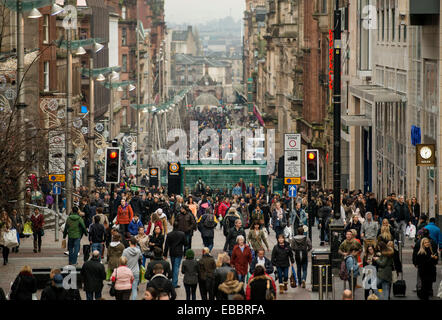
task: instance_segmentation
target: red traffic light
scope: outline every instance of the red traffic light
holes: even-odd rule
[[[110,153],[109,157],[112,159],[118,158],[117,157],[117,153],[118,152],[114,151]]]
[[[309,152],[307,156],[309,160],[314,160],[316,156],[315,153],[311,152]]]

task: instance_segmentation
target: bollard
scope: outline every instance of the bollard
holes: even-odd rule
[[[326,273],[325,277],[326,281],[326,299],[329,300],[328,289],[328,277],[329,267],[330,266],[326,265]]]
[[[319,265],[318,267],[319,273],[319,300],[323,300],[323,291],[322,274],[322,269],[323,265]]]
[[[354,272],[353,267],[352,265],[351,278],[351,288],[353,300],[354,300],[354,295],[355,297],[354,292]]]
[[[334,284],[335,278],[334,280],[334,275],[332,272],[332,300],[335,300],[335,295]]]

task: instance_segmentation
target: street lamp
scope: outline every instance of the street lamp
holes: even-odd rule
[[[136,89],[136,87],[134,85],[130,84],[128,88],[129,91],[132,91]]]
[[[42,15],[37,8],[33,8],[28,16],[28,18],[30,18],[35,19],[33,18],[38,18],[42,17]]]
[[[87,53],[85,49],[81,46],[77,49],[76,54],[77,55],[83,55]]]
[[[52,5],[51,12],[51,16],[57,15],[58,14],[64,11],[64,8],[61,7],[55,3]]]
[[[103,45],[99,43],[95,43],[94,46],[95,53],[97,53],[105,47]]]

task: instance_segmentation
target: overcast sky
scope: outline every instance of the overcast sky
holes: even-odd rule
[[[235,20],[242,19],[245,8],[245,0],[165,0],[165,16],[166,22],[195,24],[208,21],[214,19],[223,18],[231,15]]]

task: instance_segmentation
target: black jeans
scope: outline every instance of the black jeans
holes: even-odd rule
[[[212,278],[207,278],[204,280],[200,279],[199,282],[200,293],[202,298],[202,300],[214,300],[214,279]]]
[[[42,241],[41,231],[38,231],[33,233],[34,245],[34,250],[37,250],[37,244],[38,246],[39,251],[41,249]]]
[[[184,284],[185,289],[186,293],[186,300],[196,300],[196,292],[197,284],[192,285],[188,284]]]
[[[115,299],[118,300],[129,300],[131,295],[132,289],[127,289],[129,290],[115,290]]]
[[[8,247],[2,245],[2,254],[4,261],[5,262],[7,263],[8,262],[8,258],[10,250]]]

